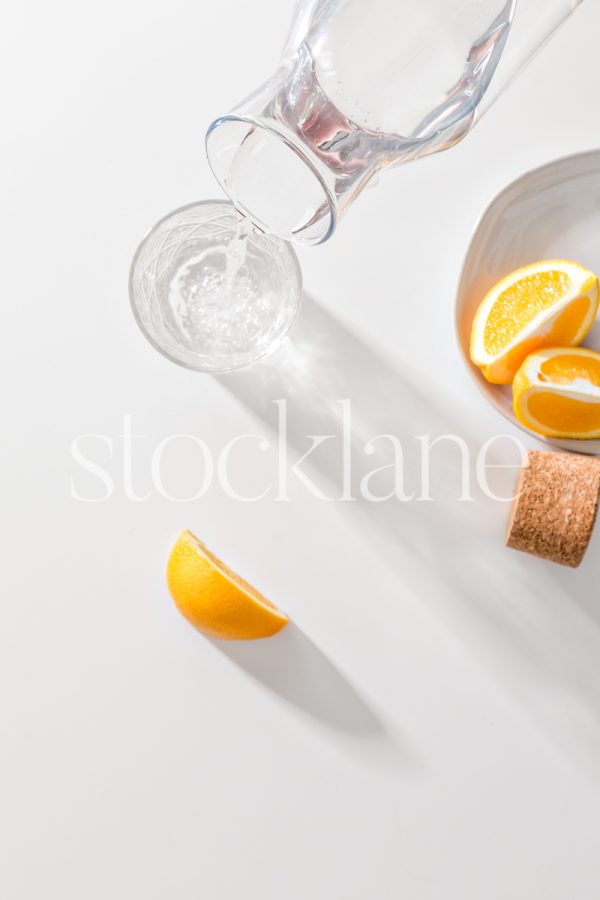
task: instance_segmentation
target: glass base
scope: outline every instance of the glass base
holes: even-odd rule
[[[154,226],[137,249],[130,270],[130,300],[136,320],[149,342],[166,357],[181,365],[198,371],[220,373],[243,367],[271,353],[279,344],[293,323],[300,305],[301,275],[296,254],[286,242],[254,230],[229,201],[209,200],[188,205],[169,214]]]

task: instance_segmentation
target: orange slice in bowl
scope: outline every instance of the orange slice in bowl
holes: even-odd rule
[[[531,430],[548,437],[580,439],[600,438],[600,354],[584,348],[548,348],[530,355],[516,374],[513,384],[513,398],[515,417]]]
[[[549,260],[526,266],[505,277],[489,291],[477,311],[472,326],[470,350],[471,359],[481,370],[487,380],[496,384],[510,384],[516,372],[529,354],[544,347],[563,346],[576,346],[582,341],[592,325],[597,314],[600,295],[598,278],[591,271],[576,263],[564,260]]]

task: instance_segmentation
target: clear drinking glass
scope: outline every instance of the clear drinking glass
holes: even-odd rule
[[[265,232],[299,243],[316,244],[329,238],[341,216],[376,172],[450,147],[463,138],[485,110],[582,0],[319,0],[300,0],[280,65],[275,75],[230,113],[213,121],[206,138],[207,157],[215,176],[237,208]]]
[[[255,232],[226,200],[209,200],[184,206],[164,217],[150,230],[136,251],[130,268],[129,291],[131,306],[140,329],[152,345],[168,358],[185,367],[206,372],[225,372],[245,366],[267,355],[276,348],[291,326],[299,308],[302,281],[297,258],[291,246],[277,238]]]

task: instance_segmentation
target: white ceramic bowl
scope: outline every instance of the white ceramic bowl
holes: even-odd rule
[[[542,259],[563,258],[574,260],[600,274],[600,149],[589,152],[563,158],[527,173],[501,191],[486,209],[475,228],[465,259],[456,299],[455,315],[458,340],[464,360],[478,386],[499,412],[519,427],[553,447],[583,453],[600,455],[600,440],[581,441],[560,439],[546,440],[522,427],[513,414],[511,386],[499,387],[488,383],[469,359],[469,343],[472,319],[482,298],[498,280],[516,268]],[[600,322],[596,321],[583,345],[600,351]]]

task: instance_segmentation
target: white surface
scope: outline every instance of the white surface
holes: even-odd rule
[[[470,340],[473,319],[483,297],[506,274],[530,263],[559,258],[576,260],[593,272],[600,272],[600,150],[567,156],[526,173],[501,191],[485,211],[475,230],[465,258],[455,302],[455,320],[463,358],[476,383],[490,402],[512,423],[517,424],[513,409],[512,386],[491,385],[470,359]],[[600,456],[600,440],[585,440],[556,439],[539,442],[541,446]],[[600,347],[600,321],[596,320],[582,345],[597,351]],[[523,429],[532,439],[539,439],[534,432]]]
[[[80,492],[99,491],[99,480],[81,472],[70,456],[71,442],[83,432],[117,436],[131,413],[137,435],[134,472],[137,493],[150,491],[150,451],[161,439],[179,432],[201,436],[214,454],[233,436],[254,431],[273,441],[273,398],[289,397],[290,458],[307,450],[308,438],[338,424],[337,398],[352,397],[357,441],[388,430],[401,437],[414,463],[415,434],[457,432],[475,449],[508,426],[474,388],[453,340],[452,299],[471,228],[484,205],[503,185],[534,165],[600,144],[599,6],[590,0],[463,144],[448,153],[389,174],[361,199],[330,244],[301,253],[309,301],[283,369],[273,366],[220,381],[180,370],[157,355],[136,330],[127,303],[127,268],[140,236],[162,215],[184,202],[216,195],[202,152],[203,128],[273,67],[289,18],[289,3],[118,2],[83,3],[13,4],[4,14],[1,61],[4,87],[2,193],[3,268],[2,625],[0,632],[0,894],[4,900],[165,900],[282,900],[565,900],[598,898],[600,813],[600,603],[597,591],[599,532],[581,570],[565,571],[502,549],[507,508],[478,494],[474,503],[456,503],[460,480],[452,446],[441,451],[433,474],[436,503],[325,503],[294,482],[292,502],[236,503],[215,487],[196,503],[173,504],[156,493],[136,504],[122,494],[122,443],[92,446],[117,483],[106,503],[82,503],[70,498],[70,478]],[[268,643],[217,647],[192,630],[175,612],[164,585],[164,560],[178,530],[189,525],[235,568],[290,612],[296,625]],[[260,491],[276,461],[271,449],[236,455],[231,475],[239,490]],[[193,446],[165,450],[165,486],[188,493],[201,475]],[[325,486],[340,466],[325,450],[313,468]]]

